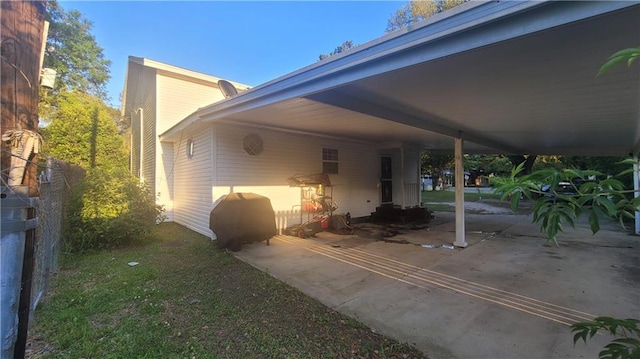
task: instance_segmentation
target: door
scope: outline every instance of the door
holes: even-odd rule
[[[392,158],[388,156],[381,156],[381,175],[380,179],[381,183],[381,204],[387,204],[393,202],[392,189]]]

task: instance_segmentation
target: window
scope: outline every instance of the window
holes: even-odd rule
[[[263,142],[259,135],[255,134],[249,134],[244,137],[243,142],[243,147],[246,153],[252,156],[256,156],[260,155],[263,151]]]
[[[322,167],[322,173],[327,174],[339,174],[338,150],[336,149],[322,148],[322,158],[323,162]]]
[[[186,155],[188,159],[192,159],[194,154],[194,143],[193,139],[189,138],[186,145]]]

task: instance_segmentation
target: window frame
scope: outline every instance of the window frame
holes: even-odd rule
[[[339,174],[339,150],[335,148],[322,147],[322,174]]]

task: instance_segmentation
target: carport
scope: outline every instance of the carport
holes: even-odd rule
[[[640,5],[633,2],[524,2],[499,1],[495,2],[470,2],[405,29],[397,31],[269,82],[233,97],[201,109],[160,136],[161,140],[175,136],[187,126],[214,122],[242,123],[278,130],[360,140],[379,143],[415,143],[428,150],[454,152],[456,161],[456,183],[463,183],[462,157],[464,153],[534,154],[637,156],[640,149],[640,66],[620,66],[596,78],[597,71],[613,52],[640,44]],[[463,186],[456,186],[456,246],[466,247]],[[640,213],[636,212],[636,232],[640,234]],[[635,189],[638,190],[638,170],[635,166]]]

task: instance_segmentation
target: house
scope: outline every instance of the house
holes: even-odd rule
[[[211,76],[147,59],[130,56],[123,94],[122,115],[131,118],[131,150],[130,167],[132,172],[148,185],[152,192],[158,195],[158,203],[164,205],[169,220],[173,220],[173,178],[172,174],[173,146],[159,141],[158,135],[170,128],[200,107],[219,101],[225,98],[218,85],[220,78]],[[250,87],[237,83],[232,84],[242,92]]]
[[[369,216],[380,204],[395,204],[404,207],[420,206],[419,167],[420,146],[403,143],[365,141],[338,135],[324,135],[307,131],[239,123],[232,120],[219,123],[188,126],[170,140],[161,141],[158,136],[185,119],[198,115],[198,109],[225,99],[218,87],[219,78],[187,70],[144,58],[130,57],[123,99],[123,115],[130,115],[132,126],[131,155],[131,168],[158,196],[158,203],[164,206],[169,221],[174,221],[202,234],[210,235],[209,215],[215,201],[222,196],[232,192],[251,192],[268,197],[276,214],[278,228],[282,229],[309,219],[313,214],[308,211],[301,212],[303,199],[322,195],[331,197],[332,202],[337,204],[339,213],[349,213],[353,217]],[[332,185],[327,188],[292,185],[289,180],[292,176],[326,173]],[[240,90],[246,90],[249,86],[233,83]],[[313,120],[305,115],[306,122]]]
[[[173,220],[206,234],[206,218],[215,198],[228,192],[251,191],[271,197],[281,228],[293,221],[299,208],[300,188],[289,187],[286,179],[295,174],[329,172],[334,197],[343,212],[362,217],[384,202],[407,208],[419,204],[418,154],[422,149],[455,153],[455,183],[464,183],[463,153],[541,154],[635,156],[640,152],[640,71],[638,66],[620,67],[596,78],[596,72],[613,52],[640,44],[637,20],[640,16],[640,5],[633,2],[592,1],[588,2],[490,2],[469,2],[431,18],[273,80],[232,97],[203,106],[161,128],[142,132],[155,135],[157,166],[153,181]],[[456,245],[466,247],[463,192],[461,185],[456,190]],[[145,93],[126,90],[125,113],[134,113]],[[137,74],[128,74],[127,87],[133,87]],[[636,212],[636,232],[640,234],[640,212]],[[154,168],[141,171],[147,181]]]

